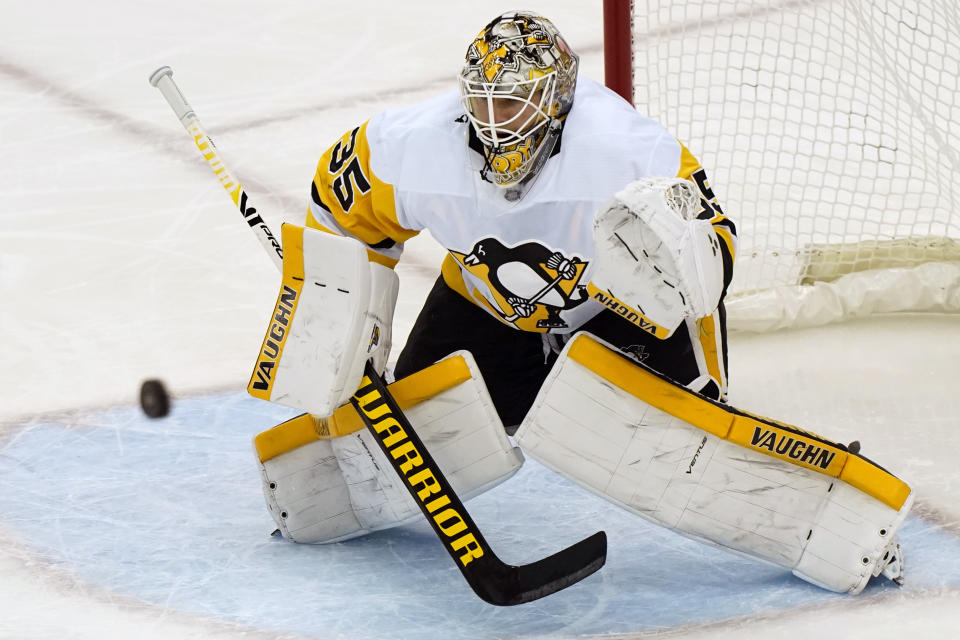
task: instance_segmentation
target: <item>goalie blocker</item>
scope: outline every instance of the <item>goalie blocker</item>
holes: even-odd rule
[[[588,334],[581,333],[567,344],[515,437],[525,453],[564,476],[640,516],[681,533],[789,569],[798,577],[833,591],[858,594],[872,577],[882,573],[899,584],[902,577],[902,557],[896,533],[912,506],[913,494],[908,485],[872,462],[838,444],[790,426],[746,413],[697,395],[608,348]]]
[[[378,374],[384,370],[391,347],[392,318],[398,294],[398,277],[392,269],[368,260],[366,247],[355,239],[285,223],[281,230],[284,252],[282,286],[248,388],[252,396],[322,416],[330,416],[337,407],[347,402],[360,385],[367,359],[371,359]]]

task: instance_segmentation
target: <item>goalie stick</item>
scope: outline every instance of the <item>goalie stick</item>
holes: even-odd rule
[[[526,603],[559,591],[602,568],[606,558],[606,535],[602,530],[550,556],[529,564],[517,566],[506,564],[493,553],[457,495],[390,394],[382,378],[368,360],[361,387],[350,400],[373,435],[393,468],[474,592],[487,603],[503,606]],[[163,66],[148,77],[150,84],[158,88],[237,207],[277,267],[282,270],[282,249],[267,225],[251,205],[243,187],[232,175],[173,79],[171,67]]]

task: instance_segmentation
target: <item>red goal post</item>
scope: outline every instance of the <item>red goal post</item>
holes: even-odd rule
[[[608,87],[632,103],[633,97],[632,25],[633,0],[604,0],[603,12],[604,56],[604,64],[605,82]]]
[[[766,330],[790,326],[807,326],[878,312],[960,310],[960,37],[960,14],[951,0],[873,0],[869,2],[800,0],[604,0],[605,75],[608,86],[671,130],[701,160],[722,205],[738,226],[740,241],[728,305],[731,328]]]

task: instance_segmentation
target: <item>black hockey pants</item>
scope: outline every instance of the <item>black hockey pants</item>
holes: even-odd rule
[[[440,276],[429,294],[395,366],[394,375],[399,379],[424,368],[458,350],[470,351],[476,361],[496,409],[506,428],[518,426],[530,407],[564,343],[563,339],[572,335],[543,334],[520,331],[503,324],[450,288]],[[659,340],[612,313],[602,312],[579,328],[595,335],[641,361],[646,365],[684,385],[697,377],[699,372],[687,326],[682,324],[669,339]],[[720,309],[724,364],[726,364],[726,339],[725,316],[722,303]],[[719,389],[706,388],[701,393],[717,398]]]

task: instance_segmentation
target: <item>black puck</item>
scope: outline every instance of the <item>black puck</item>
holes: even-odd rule
[[[170,406],[170,399],[164,384],[159,379],[150,379],[143,382],[140,389],[140,401],[141,407],[145,414],[151,418],[158,418],[166,416],[169,412]]]

